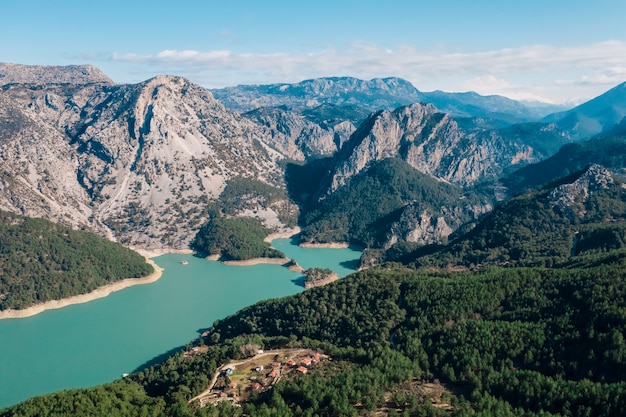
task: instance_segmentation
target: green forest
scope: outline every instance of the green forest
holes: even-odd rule
[[[437,180],[416,170],[400,159],[390,158],[375,163],[363,173],[350,180],[350,183],[315,203],[310,203],[302,208],[300,223],[302,227],[301,239],[305,241],[322,242],[348,242],[367,247],[380,247],[384,241],[391,224],[399,219],[404,209],[410,204],[419,204],[419,210],[437,214],[442,206],[451,208],[449,212],[455,212],[456,217],[446,217],[446,223],[457,227],[473,218],[471,214],[460,207],[461,203],[465,207],[480,203],[476,195],[465,195],[460,188]]]
[[[624,263],[612,264],[609,257],[598,267],[561,269],[539,267],[525,268],[492,267],[464,272],[417,270],[391,264],[363,271],[328,286],[311,289],[294,296],[261,302],[215,323],[202,343],[210,345],[207,353],[191,358],[178,353],[161,363],[113,383],[84,390],[73,390],[35,398],[0,412],[0,416],[106,415],[111,416],[354,416],[613,416],[626,414],[626,340],[626,284]],[[226,402],[201,408],[187,400],[205,389],[217,365],[242,356],[242,345],[255,344],[266,349],[300,346],[321,350],[332,357],[332,361],[312,368],[309,374],[281,380],[272,390],[253,397],[239,408]],[[443,385],[450,408],[435,408],[431,399],[415,390],[427,382]]]
[[[29,218],[6,212],[0,210],[0,310],[25,308],[35,304],[90,292],[101,286],[123,279],[145,277],[154,271],[141,255],[120,245],[99,237],[92,233],[72,230],[43,219]]]
[[[274,249],[264,239],[270,232],[258,219],[249,217],[238,217],[228,218],[218,215],[213,217],[200,229],[191,245],[193,249],[203,254],[213,255],[218,254],[221,260],[242,260],[263,257],[275,258],[284,256],[281,252]]]

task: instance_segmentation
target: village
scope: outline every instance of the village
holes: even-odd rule
[[[191,399],[190,403],[197,402],[199,406],[214,405],[221,401],[230,401],[235,405],[239,405],[247,400],[255,392],[261,393],[270,389],[283,378],[300,374],[306,374],[310,368],[322,362],[332,360],[329,356],[311,349],[282,349],[268,351],[258,350],[256,356],[237,362],[232,362],[219,367],[210,382],[208,389]],[[200,353],[201,347],[197,347],[192,349],[189,355]]]

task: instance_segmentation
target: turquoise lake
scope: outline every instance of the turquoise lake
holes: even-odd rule
[[[163,276],[155,283],[131,287],[91,302],[48,311],[29,318],[0,320],[0,408],[14,404],[36,395],[67,389],[99,385],[120,378],[123,373],[130,373],[162,355],[185,345],[196,338],[215,321],[261,300],[286,296],[303,291],[302,275],[277,265],[229,266],[188,255],[172,255],[154,257],[155,262],[164,269]],[[288,239],[276,239],[272,244],[306,269],[313,267],[329,268],[344,277],[355,270],[361,252],[351,249],[300,248]],[[180,264],[182,260],[188,261],[187,265]]]

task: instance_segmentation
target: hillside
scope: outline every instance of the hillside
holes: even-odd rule
[[[144,277],[153,272],[153,267],[145,262],[143,257],[132,251],[88,232],[74,230],[60,226],[43,219],[34,219],[0,211],[0,310],[21,309],[50,300],[55,300],[89,292],[107,284],[123,279]]]
[[[322,199],[308,203],[301,211],[300,224],[302,228],[301,241],[321,243],[330,242],[348,242],[367,247],[386,247],[403,240],[424,244],[444,242],[448,235],[463,223],[474,219],[489,208],[488,203],[475,196],[467,195],[458,187],[437,180],[416,170],[402,160],[394,158],[373,162],[369,167],[353,177],[344,185]],[[302,176],[302,181],[310,181],[312,177],[305,172]]]
[[[500,416],[592,415],[599,417],[620,415],[626,411],[624,355],[626,351],[623,335],[626,288],[623,265],[607,264],[591,269],[491,268],[474,272],[428,272],[398,268],[372,269],[294,296],[261,302],[213,324],[203,347],[177,354],[160,364],[110,384],[82,390],[71,390],[32,399],[0,412],[0,416],[63,416],[67,415],[240,416],[386,415],[449,416],[495,415]],[[245,402],[234,406],[228,401],[203,407],[188,400],[206,389],[218,366],[250,356],[250,349],[274,349],[303,347],[330,356],[332,361],[307,366],[307,373],[281,371],[281,378],[270,386],[263,385],[265,371],[250,372],[258,383],[246,382]],[[231,378],[242,378],[239,372]]]
[[[623,172],[626,167],[626,135],[622,134],[613,136],[609,135],[596,137],[587,141],[569,144],[562,147],[555,155],[542,161],[524,167],[503,178],[501,181],[511,195],[518,193],[526,189],[546,184],[579,171],[594,163],[599,164],[616,172]]]
[[[234,176],[253,178],[272,186],[284,188],[284,172],[278,161],[285,157],[268,144],[270,137],[254,123],[224,109],[207,90],[179,77],[162,76],[134,85],[112,85],[105,83],[49,83],[49,79],[63,78],[64,70],[58,75],[56,67],[51,67],[43,84],[15,83],[5,85],[0,95],[0,152],[5,162],[0,169],[5,186],[0,189],[0,208],[33,216],[41,216],[75,227],[85,227],[128,245],[150,248],[186,248],[207,217],[207,203],[218,199],[227,182]],[[283,227],[273,207],[258,207],[257,215],[270,229]]]
[[[568,111],[555,113],[545,117],[544,121],[556,123],[560,129],[568,132],[571,138],[576,141],[583,140],[602,133],[609,130],[621,122],[626,116],[626,83],[621,83],[603,94],[588,101]]]
[[[623,233],[626,228],[626,188],[622,180],[599,165],[592,166],[538,190],[532,190],[503,202],[481,220],[474,229],[457,237],[443,248],[418,248],[413,253],[402,255],[404,260],[419,266],[464,267],[492,264],[519,266],[535,266],[562,267],[587,261],[596,262],[593,256],[624,247]]]

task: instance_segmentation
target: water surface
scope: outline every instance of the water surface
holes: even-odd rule
[[[229,266],[188,255],[163,255],[153,259],[164,269],[163,276],[155,283],[131,287],[101,299],[56,310],[50,310],[29,318],[0,320],[0,408],[20,402],[32,396],[66,389],[92,386],[109,382],[198,337],[200,331],[211,326],[213,322],[260,300],[290,295],[303,291],[301,275],[278,265]],[[322,249],[300,248],[288,239],[277,239],[272,244],[305,268],[317,267],[330,268],[342,276],[352,273],[361,252],[350,249]],[[185,259],[189,264],[180,264]]]

